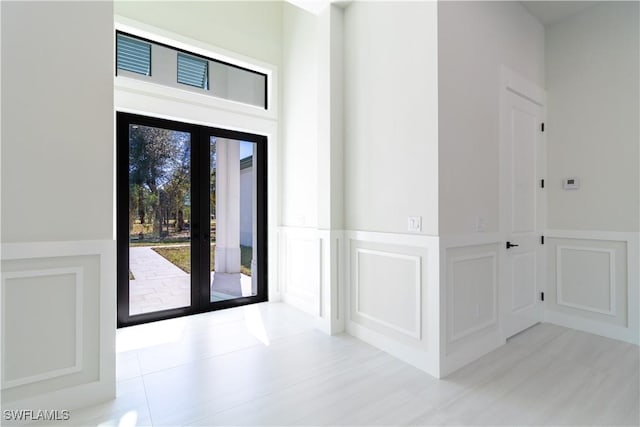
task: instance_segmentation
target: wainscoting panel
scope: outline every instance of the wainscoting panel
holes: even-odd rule
[[[444,311],[441,315],[442,322],[440,330],[443,336],[440,365],[441,376],[445,376],[505,343],[500,329],[498,299],[499,291],[500,239],[498,235],[488,233],[484,235],[441,237],[440,244],[440,265],[441,273],[440,282],[443,293]]]
[[[471,334],[496,324],[497,320],[497,253],[493,252],[481,252],[474,255],[458,256],[448,256],[448,264],[449,290],[448,307],[450,331],[448,335],[450,343],[457,341]]]
[[[438,251],[437,237],[373,232],[347,231],[344,236],[345,242],[345,252],[344,256],[347,309],[346,330],[351,334],[437,377],[440,375],[438,363],[439,339],[437,328],[439,324]]]
[[[319,328],[329,334],[335,334],[344,332],[345,328],[344,309],[344,303],[345,295],[343,279],[344,275],[344,264],[342,261],[342,255],[344,251],[343,244],[343,232],[340,230],[318,230],[318,235],[321,241],[321,264],[320,277],[321,281],[320,290],[320,319]]]
[[[616,273],[615,250],[609,249],[569,246],[556,245],[556,301],[557,305],[603,314],[615,317],[616,311],[615,297],[616,293]]]
[[[359,316],[417,339],[421,339],[421,288],[422,284],[421,275],[421,260],[419,256],[357,248],[355,252],[354,281],[354,291],[355,313]]]
[[[554,230],[548,233],[548,272],[547,277],[548,295],[545,299],[545,321],[631,342],[638,343],[638,253],[638,235],[634,233],[617,233],[565,231]]]
[[[530,252],[513,255],[513,276],[511,281],[512,289],[511,311],[513,312],[524,309],[536,304],[536,297],[537,257],[535,252]],[[512,285],[518,284],[517,287]]]
[[[278,254],[278,279],[270,284],[270,288],[277,287],[278,299],[316,317],[318,329],[328,334],[332,334],[344,332],[343,296],[344,292],[341,285],[343,274],[341,259],[343,239],[341,231],[310,228],[281,226],[278,230],[277,236]]]
[[[3,363],[2,389],[33,383],[82,371],[83,341],[83,275],[84,269],[75,267],[64,268],[7,272],[2,278],[2,297],[3,329],[2,333]],[[21,328],[12,328],[11,325],[21,325]],[[44,319],[38,323],[33,319]]]
[[[320,275],[321,269],[322,240],[318,237],[316,229],[296,228],[281,228],[279,241],[282,247],[283,270],[280,275],[283,284],[282,293],[283,301],[315,316],[321,316],[321,279]]]
[[[2,314],[2,403],[5,408],[26,408],[51,407],[58,402],[62,407],[71,409],[111,398],[115,392],[115,249],[113,241],[53,242],[29,244],[7,244],[2,246],[1,276]]]

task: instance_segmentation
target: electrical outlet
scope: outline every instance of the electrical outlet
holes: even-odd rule
[[[408,231],[413,232],[420,232],[421,230],[421,216],[411,216],[409,217],[408,218]]]

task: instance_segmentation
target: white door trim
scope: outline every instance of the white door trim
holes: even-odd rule
[[[528,80],[506,66],[502,66],[501,71],[501,86],[500,90],[506,89],[539,105],[544,107],[546,104],[546,94],[545,90],[534,83]],[[501,103],[501,108],[505,105]],[[503,100],[501,94],[501,100]]]

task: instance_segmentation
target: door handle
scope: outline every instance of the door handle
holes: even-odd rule
[[[506,249],[510,249],[512,247],[517,247],[520,245],[516,244],[512,244],[511,242],[507,241],[506,244]]]

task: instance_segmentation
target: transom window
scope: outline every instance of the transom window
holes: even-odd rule
[[[267,109],[267,75],[263,73],[167,45],[117,31],[116,36],[116,75],[129,78],[144,80],[163,85],[263,108]]]

